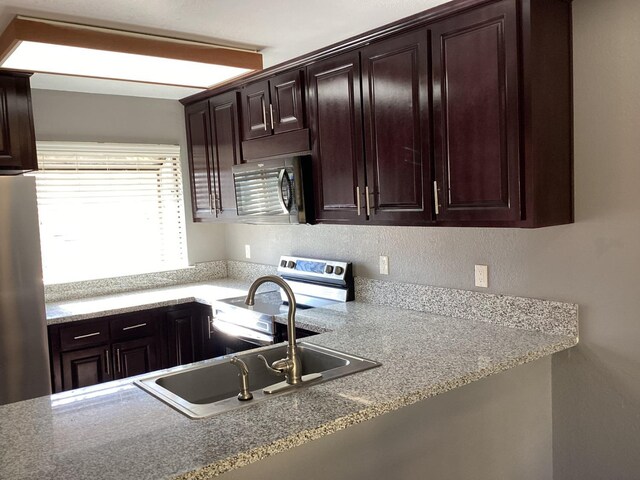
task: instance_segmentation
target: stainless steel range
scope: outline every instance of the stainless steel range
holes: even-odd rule
[[[287,315],[286,297],[281,290],[256,294],[254,306],[246,306],[244,296],[220,300],[213,305],[213,313],[209,326],[209,336],[215,356],[232,354],[249,349],[281,342],[286,340],[286,326],[275,321],[277,315]],[[288,256],[281,256],[278,268],[278,275],[287,281],[294,293],[298,309],[314,308],[354,300],[354,286],[352,264],[348,262],[304,258]],[[298,338],[305,336],[305,332],[299,331]]]

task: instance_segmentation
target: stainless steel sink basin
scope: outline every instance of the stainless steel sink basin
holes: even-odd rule
[[[162,373],[142,378],[133,382],[143,389],[182,413],[192,418],[202,418],[263,401],[272,397],[354,373],[379,366],[379,363],[322,347],[301,342],[298,347],[303,369],[302,375],[321,374],[320,378],[304,383],[298,387],[290,387],[278,393],[266,393],[262,390],[283,381],[282,377],[273,376],[257,356],[262,354],[270,363],[278,359],[286,357],[287,344],[281,344],[237,354],[237,357],[245,362],[249,370],[249,387],[253,395],[253,400],[241,401],[236,398],[241,388],[237,368],[229,362],[232,356],[221,357],[203,365],[198,365],[172,373]]]

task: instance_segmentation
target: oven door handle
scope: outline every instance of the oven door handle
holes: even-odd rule
[[[229,336],[261,346],[266,346],[273,345],[275,342],[273,336],[261,333],[241,326],[226,322],[214,317],[211,321],[211,329],[216,332],[222,333]]]

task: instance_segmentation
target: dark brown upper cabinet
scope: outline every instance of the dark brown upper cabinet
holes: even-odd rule
[[[243,133],[243,140],[249,140],[272,135],[272,129],[269,119],[272,109],[269,98],[269,81],[263,81],[248,85],[242,89],[241,95],[242,101]]]
[[[211,130],[209,112],[208,99],[186,107],[185,113],[191,193],[193,219],[197,222],[216,218],[213,208],[212,147],[210,131]]]
[[[429,157],[428,37],[425,28],[375,43],[361,50],[352,52],[320,62],[309,67],[309,116],[312,135],[312,149],[317,221],[330,223],[368,223],[398,225],[418,225],[432,223],[431,192],[428,187],[430,178]]]
[[[363,140],[360,67],[360,56],[358,50],[312,64],[308,69],[308,106],[312,143],[312,168],[314,188],[315,216],[318,222],[339,223],[363,223],[367,220],[364,205],[365,174]]]
[[[232,172],[232,166],[241,163],[241,158],[237,96],[235,92],[229,92],[209,99],[209,104],[211,123],[211,127],[213,159],[213,172],[215,189],[214,196],[214,209],[218,219],[234,220],[237,216],[235,193]]]
[[[30,91],[29,75],[9,72],[0,72],[0,175],[14,175],[38,169],[37,161]]]
[[[428,52],[428,33],[426,29],[421,29],[374,43],[361,50],[365,143],[366,179],[364,205],[371,223],[395,225],[424,225],[432,222],[432,198],[429,186],[430,174]]]
[[[243,88],[242,93],[243,129],[243,140],[249,140],[292,131],[304,128],[304,105],[303,101],[304,79],[304,70],[295,69],[278,75],[270,79],[250,84]]]
[[[231,168],[241,162],[237,94],[233,92],[228,92],[189,106],[185,110],[193,218],[196,222],[234,219],[237,215],[235,207],[235,196]]]
[[[516,6],[513,0],[488,5],[430,26],[433,39],[433,67],[436,186],[438,193],[438,220],[446,221],[475,222],[482,221],[513,222],[520,219],[521,209],[520,194],[519,117],[518,40]]]
[[[536,227],[573,222],[572,186],[570,29],[571,19],[569,3],[557,0],[544,2],[501,0],[429,25],[432,37],[433,105],[435,182],[434,187],[437,191],[437,223],[443,225],[506,226]]]
[[[188,106],[228,89],[242,89],[243,161],[312,150],[316,220],[322,223],[510,227],[542,227],[573,222],[572,83],[571,56],[571,2],[564,0],[456,0],[297,58],[225,86],[213,93],[202,93],[182,101]],[[306,96],[296,97],[298,78],[303,92],[306,79]],[[297,109],[306,100],[306,117]],[[306,67],[306,77],[299,75]]]
[[[309,150],[309,133],[306,128],[304,96],[305,84],[304,70],[298,68],[279,74],[272,78],[244,86],[241,91],[243,144],[243,160],[252,160],[274,156],[304,152]]]

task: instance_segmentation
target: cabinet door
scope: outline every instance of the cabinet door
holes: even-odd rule
[[[435,159],[439,206],[438,220],[474,223],[517,221],[521,216],[519,182],[520,175],[519,146],[517,22],[515,0],[505,0],[458,15],[432,25],[433,96],[434,106]]]
[[[272,129],[275,134],[297,130],[304,128],[304,106],[303,102],[304,80],[304,71],[296,69],[279,75],[270,80],[270,96],[273,119]]]
[[[235,192],[232,171],[232,166],[241,163],[239,131],[238,104],[236,92],[229,92],[210,99],[209,104],[212,131],[214,191],[214,200],[218,218],[233,219],[237,218]]]
[[[367,220],[362,200],[365,186],[362,134],[362,123],[359,51],[351,52],[319,62],[308,67],[307,76],[308,83],[309,119],[312,141],[312,155],[314,190],[317,221],[331,223],[362,223]]]
[[[241,92],[241,97],[243,124],[243,140],[253,139],[268,136],[272,134],[271,125],[269,119],[270,114],[269,109],[269,82],[266,80],[247,85]]]
[[[113,367],[114,373],[114,378],[118,379],[150,372],[158,369],[159,365],[157,359],[157,342],[155,337],[147,337],[113,344],[112,349],[114,357],[114,363]]]
[[[167,321],[168,367],[192,363],[200,359],[197,350],[197,339],[199,332],[199,317],[195,309],[190,308],[169,312],[166,314]]]
[[[189,167],[189,172],[191,183],[192,210],[194,222],[215,218],[215,211],[213,207],[211,170],[212,160],[212,149],[210,131],[209,102],[206,100],[189,106],[185,108]]]
[[[5,173],[13,174],[37,169],[37,162],[29,80],[28,76],[13,75],[2,73],[0,77],[0,174]]]
[[[370,219],[374,224],[404,224],[415,225],[426,224],[432,221],[429,154],[428,33],[425,28],[370,45],[361,50],[367,184]]]
[[[62,353],[62,390],[69,390],[94,385],[111,380],[114,378],[111,362],[111,352],[108,345],[104,345],[68,352]]]

